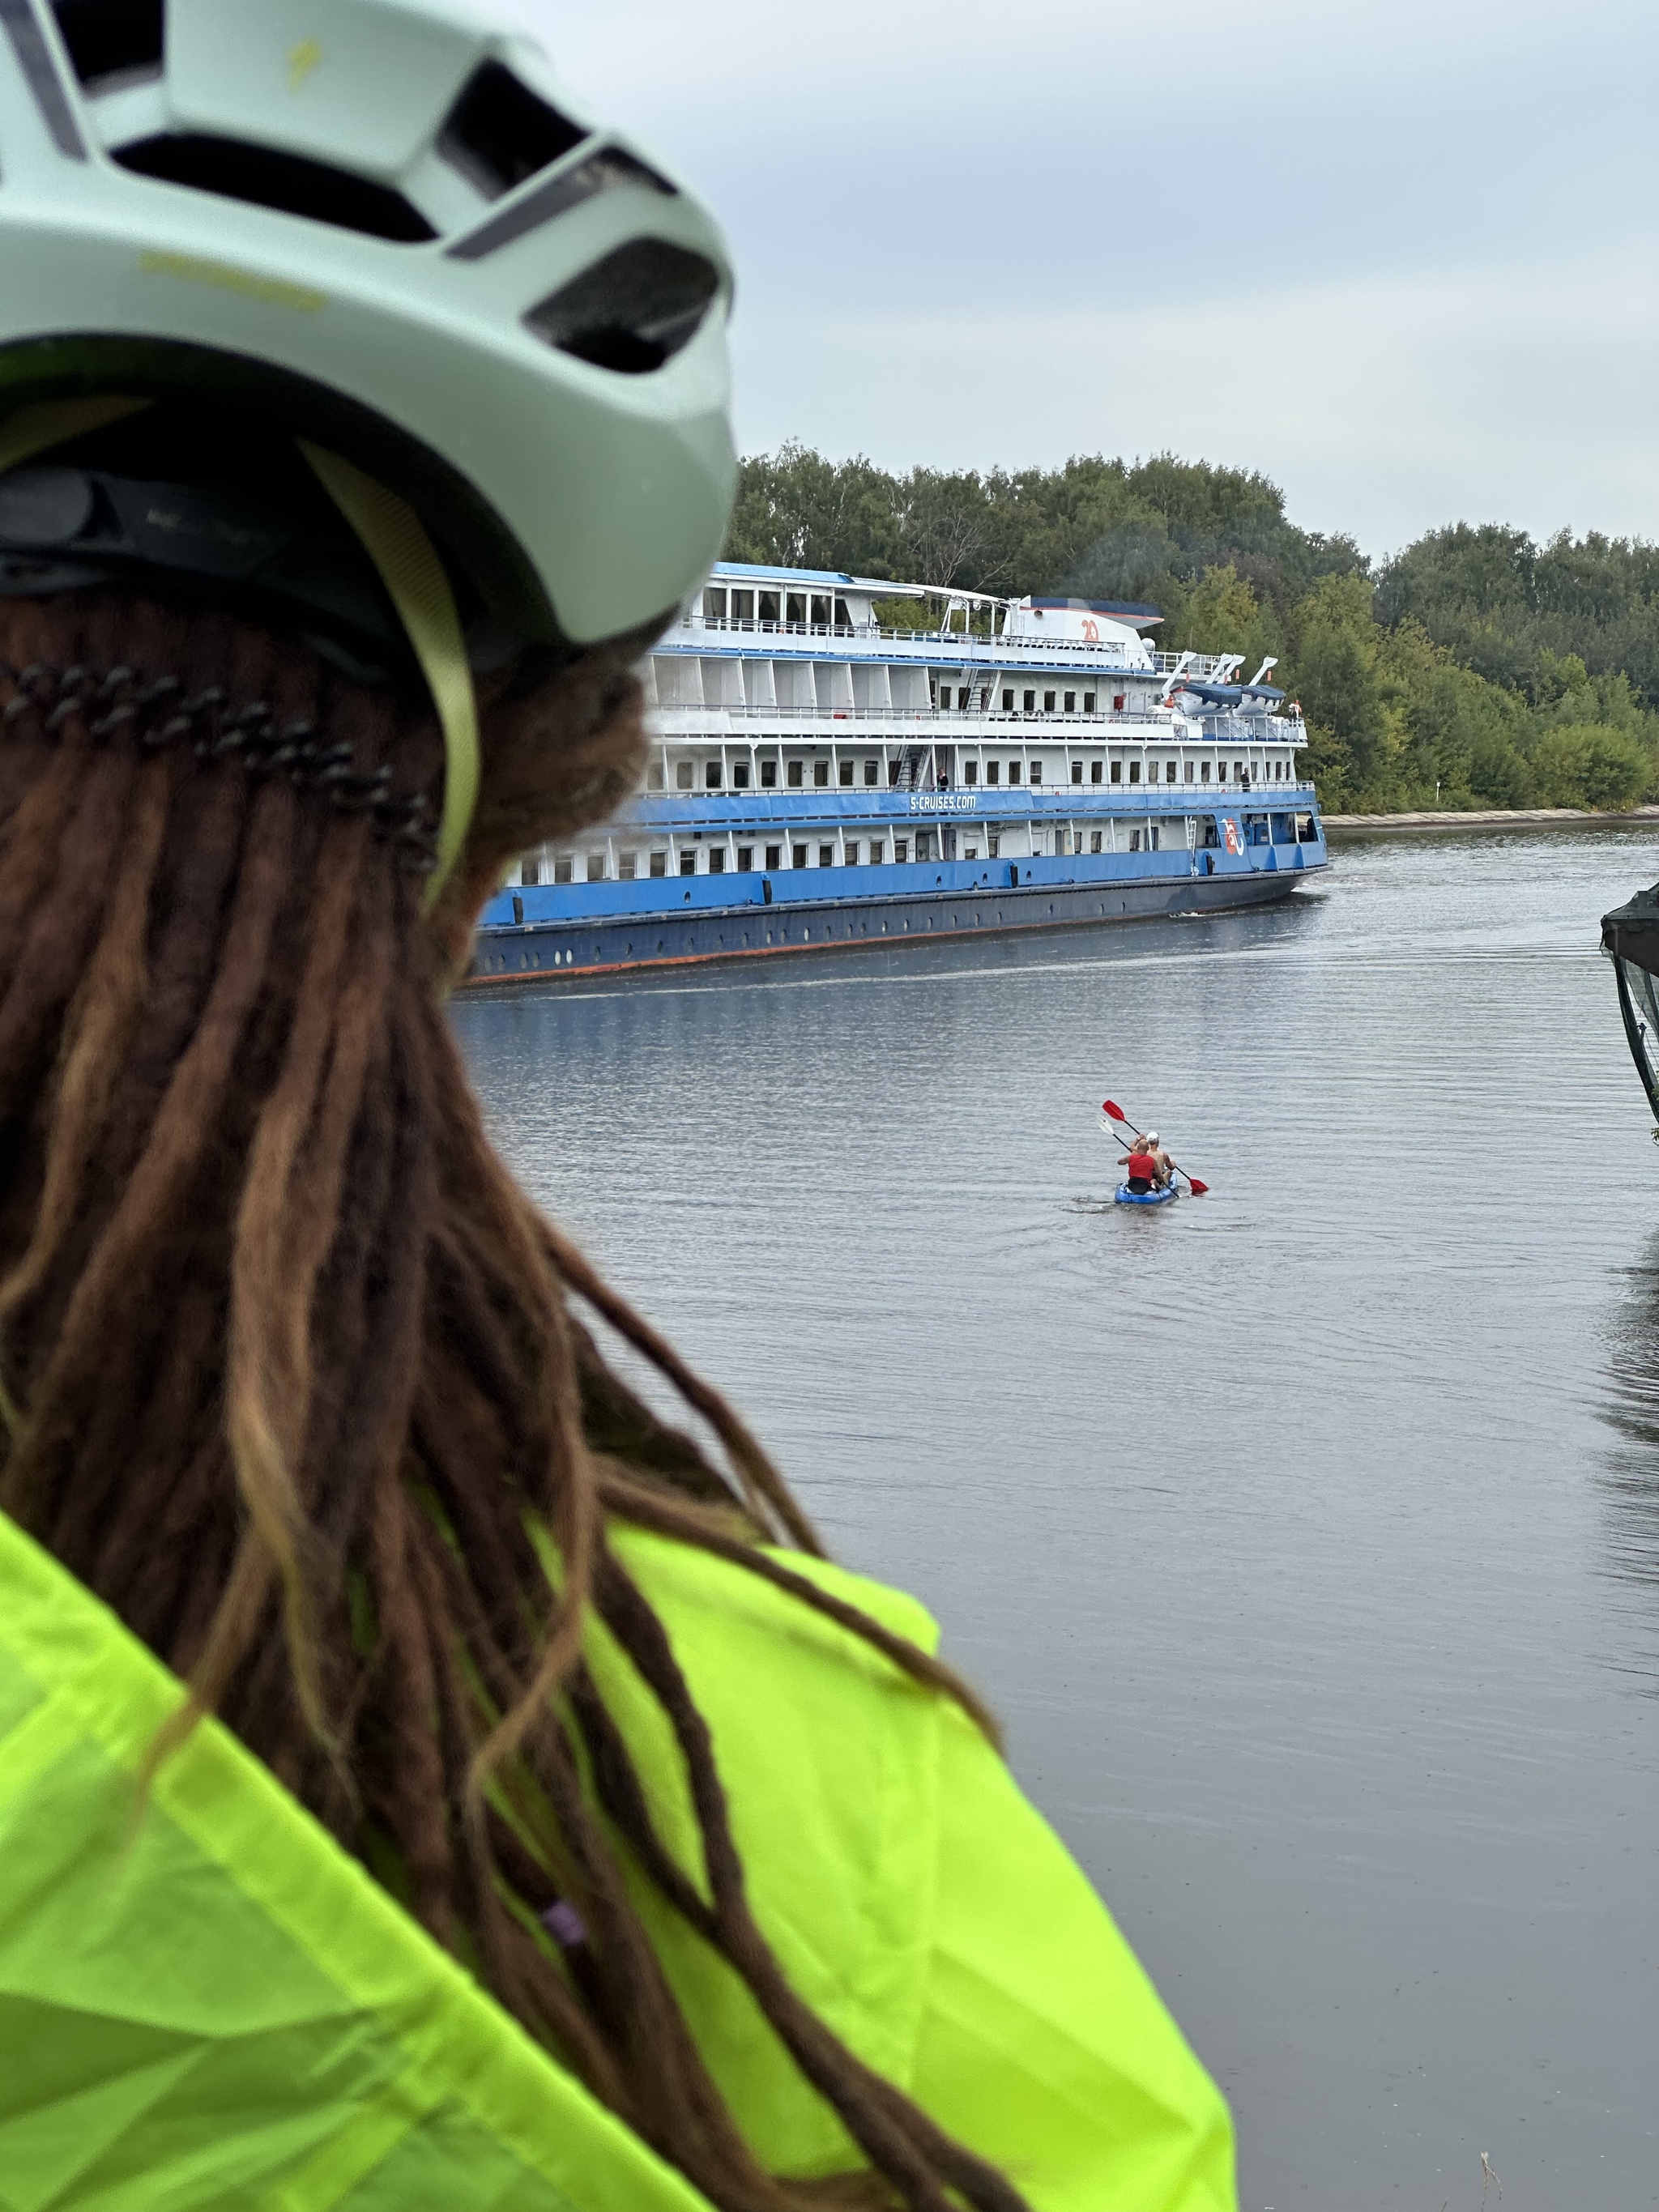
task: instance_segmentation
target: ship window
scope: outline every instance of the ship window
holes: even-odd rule
[[[649,872],[652,878],[660,878],[665,876],[667,856],[665,851],[653,851],[649,857]]]
[[[538,886],[540,879],[538,863],[533,857],[521,862],[520,872],[520,887]]]
[[[1194,765],[1189,758],[1185,763],[1185,781],[1189,784],[1194,781]]]
[[[816,787],[826,787],[829,783],[829,763],[827,760],[814,761],[814,784]]]
[[[994,860],[1000,856],[1000,835],[994,833],[988,834],[987,843],[987,850],[988,857]]]
[[[1017,761],[1010,761],[1007,764],[1007,781],[1010,785],[1018,784],[1021,780],[1021,764]]]
[[[807,847],[804,844],[793,844],[792,848],[792,866],[798,869],[804,869],[807,864]]]
[[[1097,710],[1097,694],[1092,691],[1085,691],[1083,696],[1084,703],[1083,709],[1085,714],[1093,715]]]
[[[817,849],[817,864],[822,869],[834,866],[834,847],[829,844],[821,844]]]
[[[1036,711],[1036,693],[1034,690],[1026,690],[1023,695],[1023,711],[1028,714]]]
[[[786,620],[791,624],[805,624],[806,618],[806,594],[790,593],[786,595]]]
[[[978,855],[978,849],[976,846],[972,844],[966,844],[963,849],[963,857],[969,860],[977,860]]]
[[[1149,831],[1149,849],[1155,851],[1159,848],[1160,838],[1160,830],[1158,825],[1153,823]]]
[[[1244,776],[1245,770],[1243,763],[1236,761],[1233,764],[1233,775],[1235,780],[1242,781]]]
[[[782,864],[781,858],[782,849],[781,846],[770,845],[764,848],[766,869],[769,871],[779,871]]]
[[[703,610],[705,619],[722,622],[726,618],[727,594],[726,589],[711,587],[705,590],[703,597]]]
[[[1080,785],[1083,780],[1083,764],[1081,761],[1073,761],[1071,764],[1071,781],[1074,784]]]
[[[1012,689],[1005,689],[1002,692],[1001,697],[1002,711],[1006,714],[1010,714],[1013,711],[1014,694]]]
[[[587,880],[591,882],[603,881],[606,878],[607,869],[606,854],[602,852],[590,853],[587,861]]]
[[[1211,763],[1206,759],[1200,765],[1200,782],[1206,784],[1211,781]]]
[[[894,848],[894,859],[896,864],[906,864],[908,860],[908,840],[904,838],[896,838]]]
[[[681,761],[676,764],[676,787],[681,791],[692,789],[694,771],[693,763],[688,761]]]
[[[647,787],[653,791],[661,791],[665,787],[664,769],[659,763],[653,763],[647,770]]]
[[[843,760],[838,763],[840,786],[849,787],[853,786],[854,775],[854,763],[849,760]]]
[[[696,855],[695,851],[681,852],[679,858],[679,871],[682,876],[691,876],[696,873]]]
[[[1103,780],[1103,760],[1097,758],[1091,763],[1091,782],[1098,785]]]
[[[815,595],[811,598],[811,620],[814,625],[828,626],[831,619],[831,602],[828,597]]]
[[[1033,760],[1030,764],[1028,781],[1034,786],[1041,782],[1042,778],[1042,766],[1040,761]]]
[[[931,861],[933,857],[933,832],[923,830],[918,833],[915,841],[915,856],[918,863]]]
[[[994,786],[999,783],[1000,772],[1000,763],[994,760],[986,763],[987,781],[988,785]]]
[[[741,847],[737,848],[736,856],[736,866],[739,872],[750,872],[753,869],[753,848]]]
[[[1103,833],[1099,830],[1095,830],[1091,833],[1091,851],[1094,854],[1100,854],[1103,848]]]
[[[1170,759],[1166,763],[1165,781],[1172,784],[1177,780],[1177,763]]]
[[[787,780],[789,788],[801,788],[803,782],[803,763],[798,760],[788,762]]]
[[[978,778],[978,763],[970,760],[964,763],[963,772],[964,784],[971,786],[976,784]]]
[[[556,884],[569,884],[573,879],[574,867],[572,860],[568,859],[556,859],[554,865],[554,881]]]
[[[939,705],[939,685],[937,678],[930,677],[929,682],[930,692],[930,705],[936,710]]]
[[[637,854],[631,851],[626,851],[618,855],[618,879],[630,881],[635,879],[637,873]]]
[[[1043,696],[1043,712],[1053,713],[1055,708],[1056,694],[1054,690],[1045,690]]]
[[[858,841],[848,841],[845,848],[845,860],[847,865],[855,866],[859,865],[860,847]]]
[[[774,760],[764,760],[760,764],[760,781],[762,788],[769,789],[775,788],[777,781],[777,763]]]
[[[757,593],[758,619],[763,623],[769,623],[775,624],[780,619],[780,596],[776,592],[769,592],[763,591]]]
[[[723,849],[711,849],[708,854],[708,872],[716,874],[725,872],[726,854]]]
[[[1113,701],[1113,708],[1115,711],[1120,712],[1123,711],[1126,702],[1126,695],[1114,695]]]
[[[848,605],[844,599],[838,598],[834,601],[834,617],[836,627],[849,629],[853,626]]]
[[[1110,781],[1114,784],[1120,784],[1122,780],[1122,763],[1121,759],[1114,759],[1110,764]]]
[[[755,593],[750,590],[733,590],[731,598],[732,619],[735,621],[752,622],[755,617]]]
[[[1141,779],[1141,763],[1138,761],[1130,762],[1128,780],[1131,784],[1138,784]]]
[[[1142,841],[1142,832],[1138,829],[1132,831],[1129,849],[1133,854],[1141,851]]]
[[[751,766],[747,763],[738,763],[733,764],[732,777],[733,787],[737,789],[748,789],[750,785]]]
[[[966,711],[969,705],[971,693],[970,687],[958,687],[957,694],[957,705],[959,711]]]
[[[706,787],[711,790],[720,789],[722,779],[722,768],[720,763],[710,761],[706,764],[705,775]]]
[[[1068,690],[1064,696],[1064,710],[1068,715],[1076,712],[1076,692]]]
[[[877,785],[878,778],[878,764],[874,759],[865,761],[864,767],[864,782],[866,787],[873,787]]]

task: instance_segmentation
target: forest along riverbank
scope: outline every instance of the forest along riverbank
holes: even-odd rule
[[[1320,892],[1265,911],[465,999],[453,1016],[500,1141],[533,1192],[756,1422],[841,1559],[918,1591],[1006,1720],[1014,1766],[1095,1878],[1237,2113],[1245,2207],[1480,2206],[1483,2150],[1514,2205],[1618,2212],[1653,2200],[1659,2153],[1651,2076],[1659,1944],[1659,1161],[1597,941],[1597,917],[1656,873],[1650,829],[1348,841]],[[1212,1193],[1150,1215],[1109,1204],[1115,1172],[1095,1110],[1109,1092]]]

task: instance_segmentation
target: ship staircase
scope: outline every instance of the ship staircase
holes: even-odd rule
[[[893,763],[890,773],[890,787],[902,793],[932,787],[936,779],[935,748],[930,744],[907,746]]]

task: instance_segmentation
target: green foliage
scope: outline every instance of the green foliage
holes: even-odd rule
[[[1249,675],[1266,658],[1309,720],[1308,765],[1328,808],[1370,811],[1559,805],[1616,809],[1659,790],[1659,546],[1565,532],[1540,548],[1522,531],[1461,523],[1425,535],[1376,572],[1352,538],[1304,532],[1285,518],[1282,492],[1263,475],[1160,455],[1139,462],[1079,456],[1054,471],[887,473],[863,457],[836,464],[797,445],[743,461],[726,556],[1020,597],[1029,592],[1154,602],[1163,609],[1162,647],[1242,654]],[[881,600],[878,618],[890,627],[928,629],[939,622],[938,602]]]
[[[1532,757],[1533,773],[1542,804],[1614,810],[1630,807],[1644,796],[1654,777],[1654,757],[1632,734],[1605,724],[1564,724],[1548,730],[1539,738]]]

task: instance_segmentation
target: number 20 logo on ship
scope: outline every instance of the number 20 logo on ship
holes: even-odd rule
[[[1082,635],[1085,641],[1097,642],[1099,639],[1098,623],[1092,617],[1085,617],[1082,623]]]
[[[1237,855],[1243,849],[1237,823],[1229,817],[1224,823],[1225,848],[1229,854]]]

